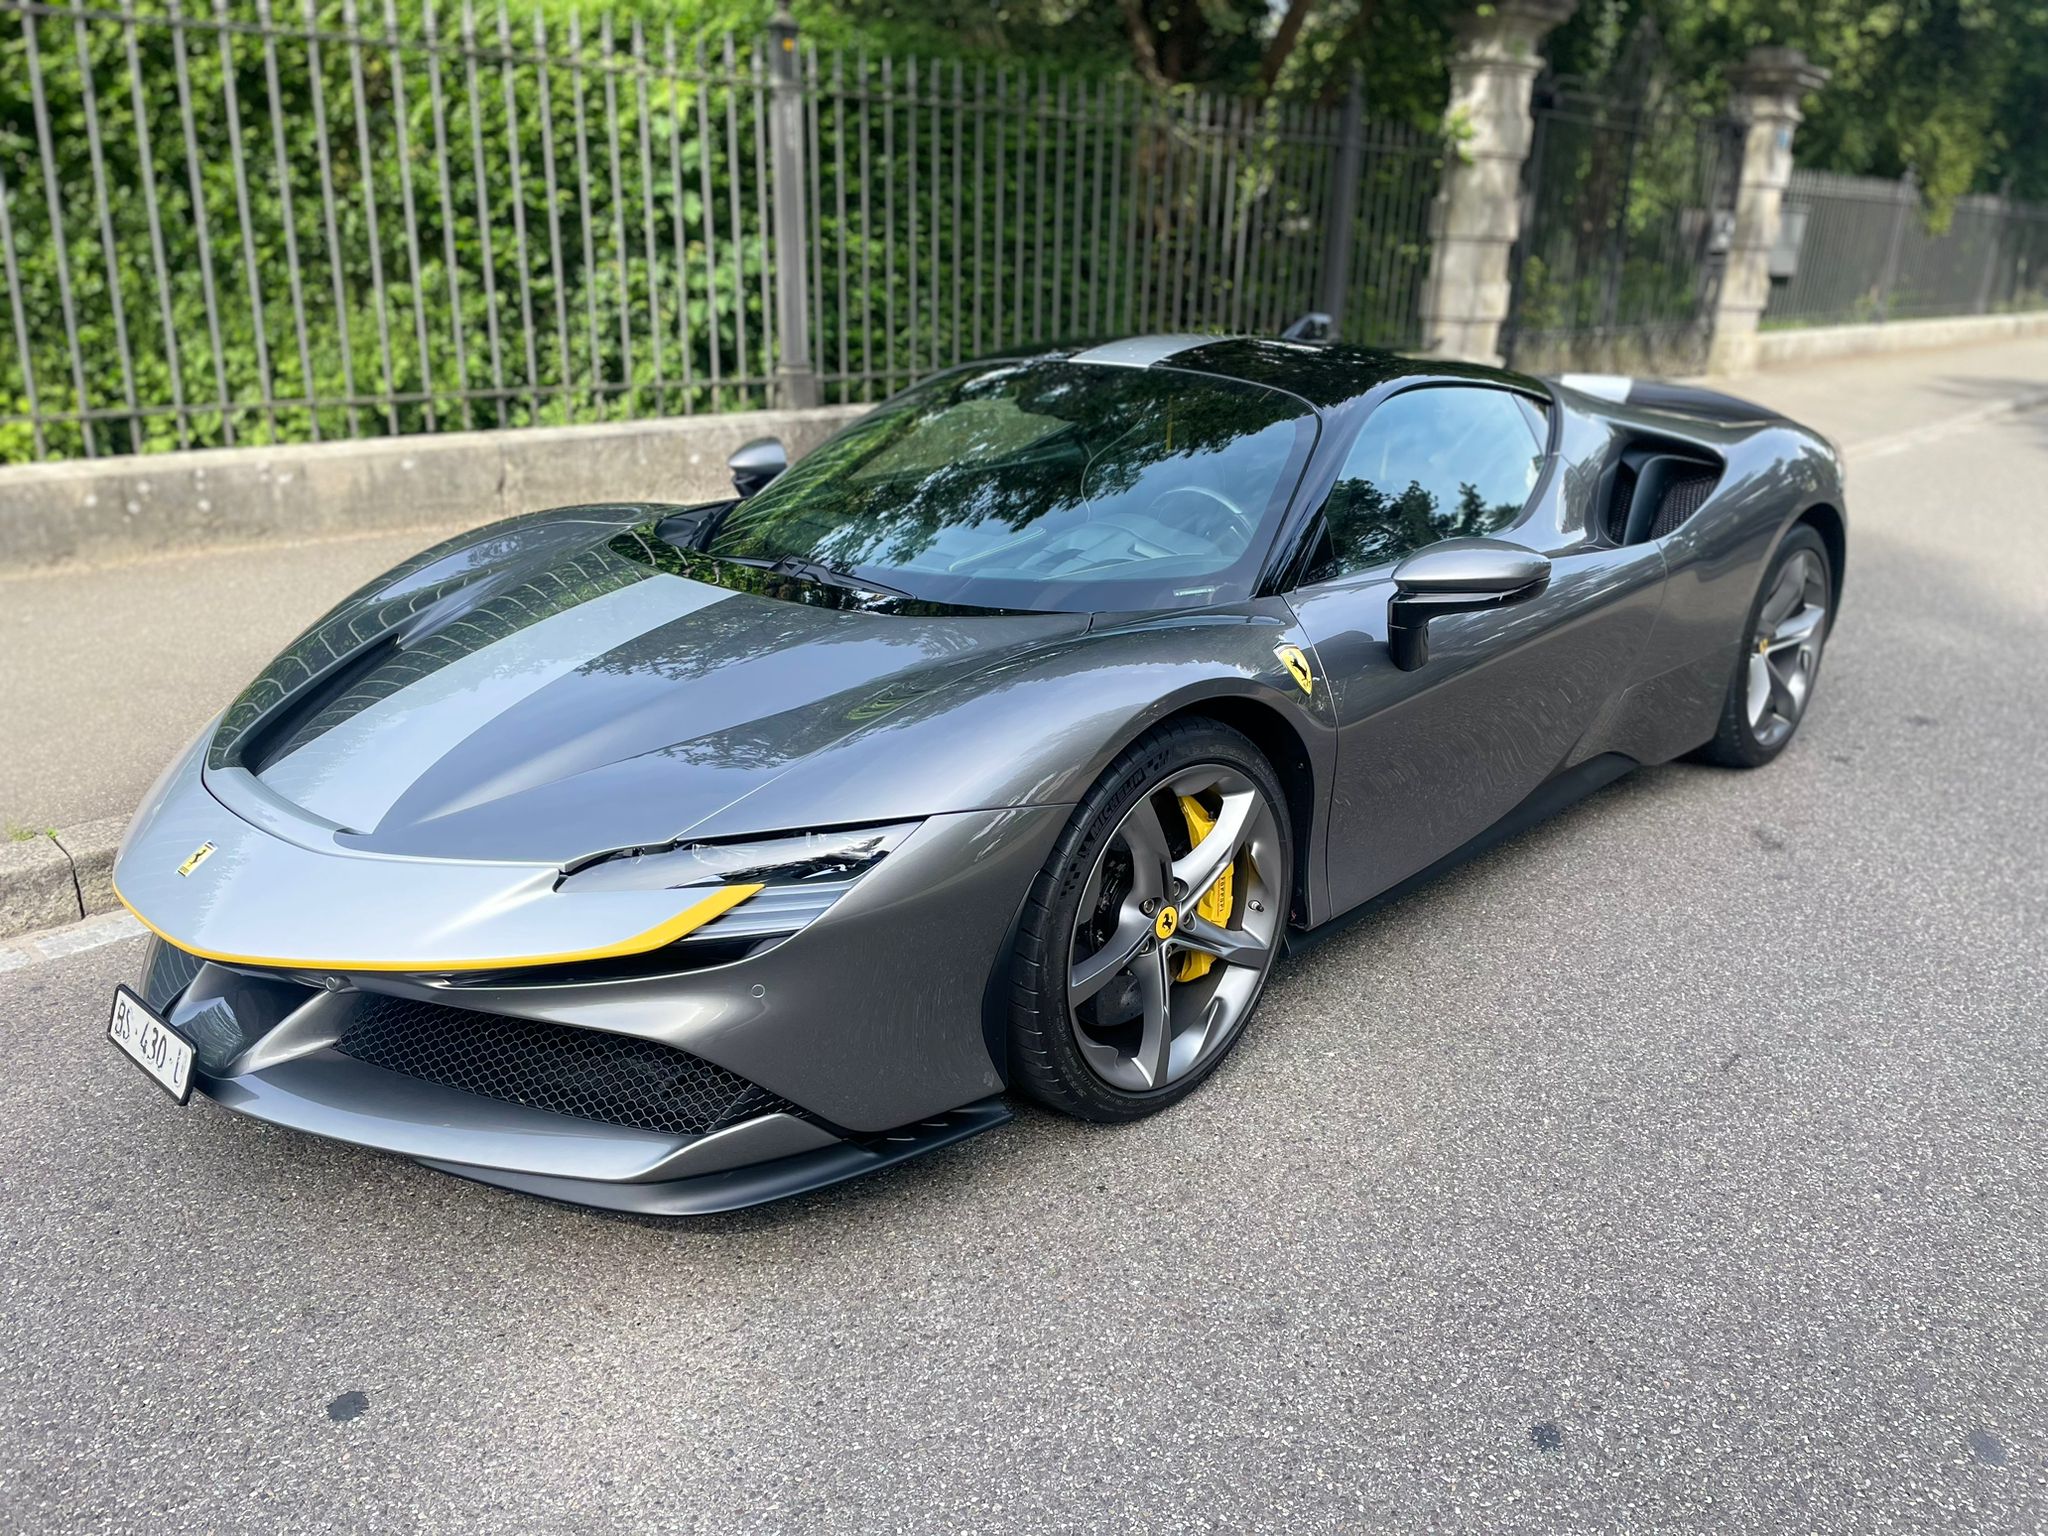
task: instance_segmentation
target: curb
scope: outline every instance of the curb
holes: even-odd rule
[[[59,927],[120,908],[111,881],[114,858],[129,818],[116,816],[38,834],[30,838],[0,844],[0,939]]]
[[[616,501],[689,502],[730,494],[726,457],[748,440],[770,434],[784,439],[793,457],[814,447],[868,407],[858,405],[714,414],[575,426],[426,434],[50,461],[0,466],[0,574],[12,575],[236,545],[439,528],[472,527],[542,508]]]
[[[133,937],[147,936],[147,929],[125,910],[70,922],[58,928],[0,938],[0,973],[61,959]]]

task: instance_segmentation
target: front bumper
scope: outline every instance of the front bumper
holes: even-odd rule
[[[994,1096],[938,1111],[877,1134],[835,1126],[715,1064],[653,1041],[409,1000],[384,992],[309,986],[301,980],[197,961],[156,940],[142,979],[145,996],[196,1042],[195,1088],[236,1113],[347,1143],[388,1151],[482,1182],[570,1202],[650,1215],[701,1214],[743,1207],[856,1177],[1003,1123],[1010,1111]]]
[[[799,932],[708,943],[718,924],[668,947],[601,965],[527,966],[501,972],[368,971],[199,959],[159,935],[141,989],[146,999],[199,1044],[194,1086],[238,1114],[397,1154],[474,1179],[580,1203],[661,1215],[730,1209],[852,1177],[1000,1124],[1007,962],[1023,900],[1069,812],[1050,805],[934,816]],[[364,1019],[378,1010],[414,1010],[412,1043],[396,1054],[363,1043]],[[380,861],[391,875],[381,900],[397,909],[447,890],[405,861]],[[273,877],[266,846],[237,874],[235,902],[253,909]],[[348,951],[353,885],[348,903],[329,910],[336,951]],[[317,911],[323,891],[297,884],[278,898]],[[415,918],[422,929],[466,919],[433,906]],[[338,862],[326,854],[294,871],[313,881]],[[679,1088],[710,1081],[708,1109]],[[530,1035],[540,1064],[517,1059]]]

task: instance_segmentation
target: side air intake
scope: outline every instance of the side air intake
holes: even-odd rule
[[[1661,539],[1675,530],[1694,515],[1705,503],[1718,481],[1718,476],[1710,470],[1701,469],[1690,473],[1675,474],[1667,480],[1654,512],[1649,538]]]
[[[1626,449],[1612,470],[1603,530],[1610,543],[1624,545],[1664,538],[1676,530],[1702,508],[1719,482],[1721,465],[1696,451],[1649,442],[1639,442]]]

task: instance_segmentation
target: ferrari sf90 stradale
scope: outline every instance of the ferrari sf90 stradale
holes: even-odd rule
[[[137,989],[117,993],[109,1034],[170,1092],[518,1190],[648,1214],[723,1210],[823,1185],[953,1141],[1004,1119],[1010,1093],[1098,1122],[1158,1112],[1210,1076],[1248,1025],[1277,954],[1304,935],[1637,767],[1689,754],[1751,768],[1783,752],[1809,702],[1845,568],[1842,471],[1825,439],[1767,411],[1709,391],[1609,378],[1538,379],[1333,345],[1167,335],[980,363],[941,374],[874,410],[790,468],[773,442],[734,457],[736,497],[705,505],[590,505],[534,514],[451,539],[362,588],[279,655],[152,789],[117,860],[118,892],[156,936]]]

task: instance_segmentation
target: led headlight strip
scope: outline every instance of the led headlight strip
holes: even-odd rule
[[[766,937],[796,932],[817,919],[916,828],[916,822],[811,832],[729,842],[684,843],[656,849],[626,849],[579,864],[557,884],[561,892],[724,889],[743,882],[752,888],[747,899],[681,937],[687,942]]]
[[[754,882],[769,885],[855,879],[909,836],[917,823],[900,823],[884,826],[791,834],[729,842],[684,842],[656,848],[626,848],[577,863],[559,880],[557,889],[566,892],[680,889],[731,882]]]

